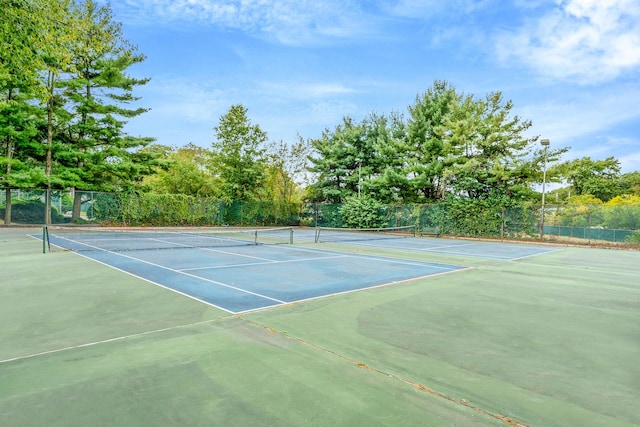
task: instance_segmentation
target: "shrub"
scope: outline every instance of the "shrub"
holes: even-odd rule
[[[44,223],[45,204],[38,200],[17,200],[11,204],[11,222],[29,224],[40,224]],[[59,214],[56,209],[52,207],[51,210],[51,223],[61,223],[65,220],[63,215]],[[0,208],[0,217],[3,218],[5,214],[5,208]]]
[[[374,199],[364,196],[362,197],[352,197],[348,198],[340,209],[340,213],[342,217],[343,226],[354,228],[379,228],[385,226],[385,221],[383,213],[383,205]]]
[[[632,244],[636,245],[640,245],[640,231],[636,231],[633,233],[626,237],[625,241]]]

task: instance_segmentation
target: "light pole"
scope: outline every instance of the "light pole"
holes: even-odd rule
[[[544,147],[544,154],[543,173],[542,196],[542,201],[541,224],[541,239],[544,239],[545,210],[545,191],[546,181],[547,159],[547,151],[550,144],[550,140],[545,138],[540,140],[541,145]]]

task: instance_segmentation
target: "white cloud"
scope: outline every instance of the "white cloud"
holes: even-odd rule
[[[148,114],[149,115],[168,122],[207,123],[213,125],[224,108],[229,108],[231,95],[221,90],[209,86],[178,78],[156,77],[140,91],[142,96],[142,103],[148,102],[155,105]]]
[[[446,1],[438,0],[381,0],[379,5],[388,13],[397,16],[412,18],[423,18],[438,15],[445,12],[449,12],[453,10],[457,13],[463,13],[467,14],[485,7],[493,0],[450,0]]]
[[[547,103],[530,105],[526,107],[518,109],[518,115],[531,119],[533,123],[532,132],[560,142],[574,140],[582,140],[589,135],[598,134],[602,135],[610,133],[618,124],[637,120],[640,114],[637,108],[640,91],[636,89],[627,89],[620,93],[610,94],[602,93],[590,94],[582,96],[577,95],[572,97],[571,101],[560,99],[549,99]],[[588,144],[592,141],[586,140],[584,144]]]
[[[272,98],[282,98],[298,100],[306,100],[310,98],[323,98],[358,93],[359,91],[355,88],[346,86],[341,83],[322,82],[314,83],[278,82],[266,82],[261,84],[262,92]]]
[[[640,90],[627,87],[616,93],[609,93],[606,88],[601,91],[585,94],[575,94],[568,100],[561,94],[556,98],[551,98],[546,102],[518,108],[517,115],[532,120],[533,125],[528,134],[550,139],[553,148],[571,147],[564,160],[589,156],[595,159],[603,159],[612,155],[620,161],[624,171],[640,170],[640,164],[638,157],[640,153],[640,140],[636,137],[627,137],[624,130],[620,131],[638,120],[640,113],[636,107],[640,94]]]
[[[173,24],[210,25],[256,33],[272,37],[285,44],[298,45],[321,42],[327,39],[349,37],[368,33],[358,2],[350,0],[125,0],[117,7],[121,15],[131,17],[133,22],[140,23],[142,19],[151,24],[166,22]]]
[[[320,122],[335,124],[339,124],[343,117],[351,115],[358,112],[358,107],[353,103],[346,101],[322,101],[311,104],[310,109],[311,115]]]
[[[613,80],[626,72],[640,69],[640,3],[636,0],[557,0],[557,6],[535,21],[531,21],[514,33],[504,33],[497,37],[497,50],[499,58],[506,62],[514,59],[523,62],[545,77],[558,80],[567,80],[582,84],[594,84]]]
[[[622,172],[624,173],[636,171],[640,171],[640,151],[635,151],[637,152],[630,153],[626,155],[621,156],[617,159],[620,161],[621,167]]]

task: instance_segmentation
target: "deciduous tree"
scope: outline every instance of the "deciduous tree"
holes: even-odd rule
[[[620,194],[620,181],[618,180],[620,172],[620,164],[618,160],[613,157],[609,157],[603,160],[592,160],[589,156],[577,159],[567,161],[552,168],[552,172],[562,176],[565,181],[572,186],[572,193],[576,195],[585,195],[590,194],[605,202]]]
[[[257,125],[252,124],[247,115],[247,109],[240,104],[232,105],[226,114],[221,117],[218,125],[214,128],[216,139],[212,144],[212,151],[210,167],[212,174],[220,180],[221,197],[226,200],[248,201],[259,200],[265,195],[263,184],[265,178],[267,134]]]

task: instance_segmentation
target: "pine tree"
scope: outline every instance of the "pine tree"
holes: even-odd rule
[[[133,78],[126,73],[129,67],[146,59],[122,35],[121,24],[115,22],[109,5],[99,6],[94,0],[86,0],[72,11],[78,30],[78,37],[73,46],[73,71],[64,83],[63,95],[66,101],[65,108],[70,116],[55,152],[56,174],[64,182],[64,186],[84,190],[117,191],[130,186],[142,176],[151,172],[155,164],[153,153],[137,150],[152,142],[154,138],[132,137],[123,132],[126,121],[148,111],[142,108],[127,108],[127,105],[137,100],[133,95],[133,88],[145,84],[150,80]],[[77,192],[74,200],[72,220],[77,220],[80,214],[81,194]]]

